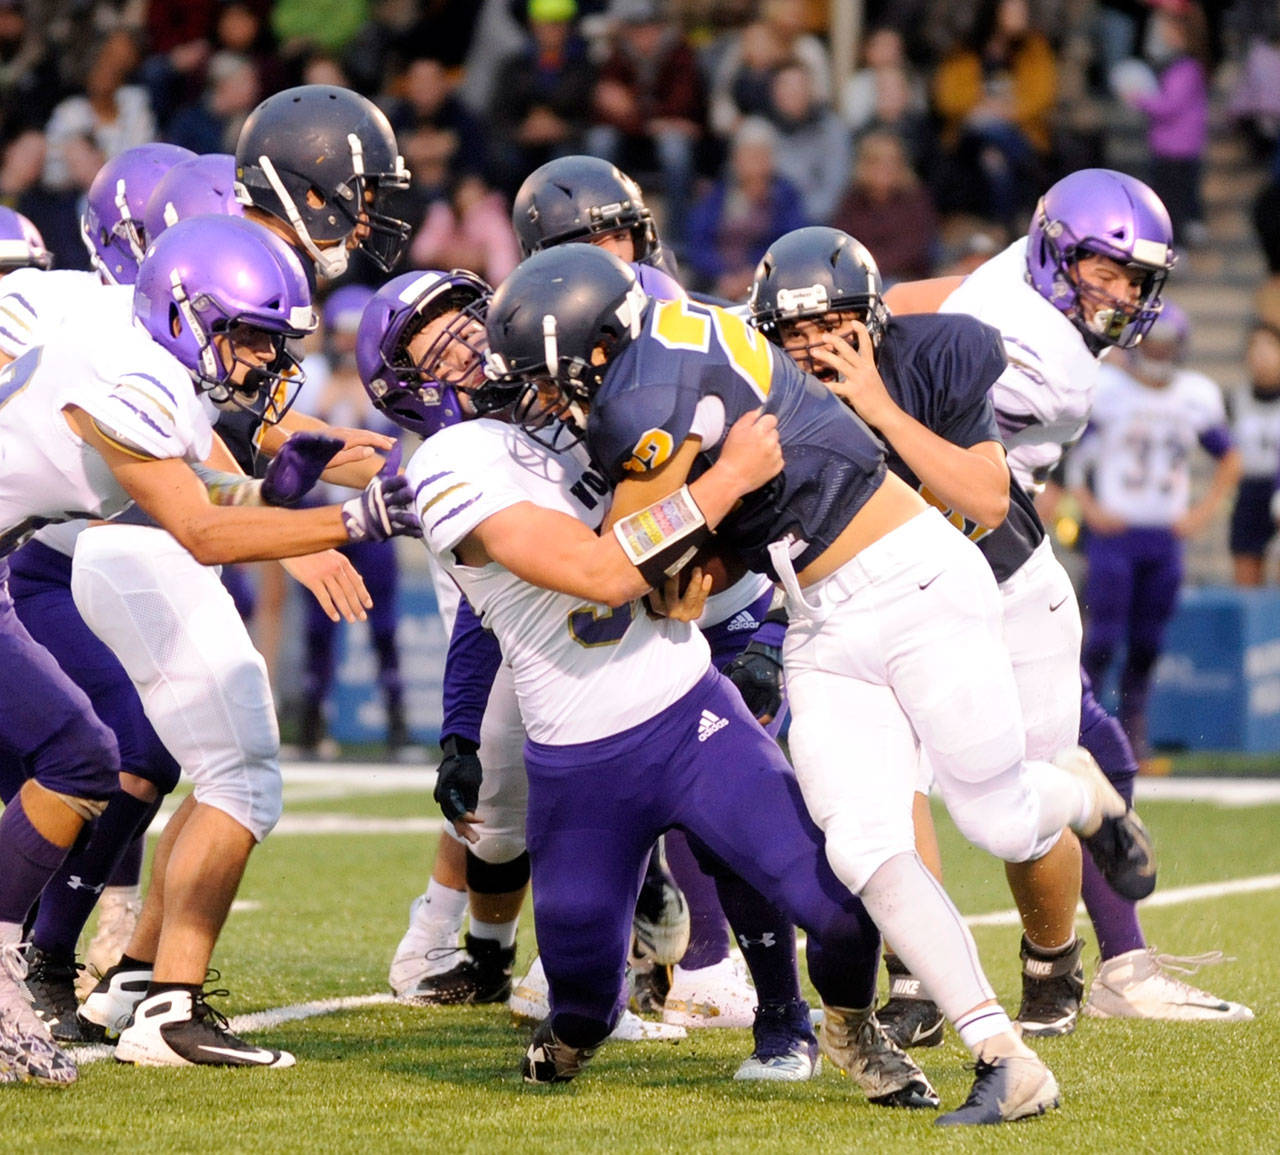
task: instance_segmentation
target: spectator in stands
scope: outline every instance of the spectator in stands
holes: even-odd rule
[[[902,139],[890,131],[876,130],[865,133],[857,143],[851,184],[836,209],[831,224],[857,238],[874,253],[886,286],[896,281],[921,279],[930,276],[936,256],[937,238],[937,219],[931,196],[912,168]]]
[[[608,12],[614,24],[609,53],[600,68],[592,95],[592,125],[586,137],[586,152],[609,160],[627,172],[660,173],[660,190],[666,204],[683,209],[692,199],[697,147],[703,135],[706,118],[706,97],[696,57],[678,25],[664,16],[663,0],[616,0]],[[678,248],[683,242],[683,211],[667,213],[662,233],[668,243]]]
[[[66,151],[70,142],[88,134],[106,159],[156,138],[156,128],[147,89],[126,82],[139,63],[139,54],[132,35],[122,30],[107,35],[95,53],[85,79],[83,93],[67,97],[54,108],[46,130],[47,146],[44,182],[51,189],[69,189],[77,183]]]
[[[211,58],[208,66],[206,88],[199,103],[178,108],[169,122],[167,139],[200,154],[213,152],[233,153],[244,121],[260,100],[259,71],[251,57],[221,50]]]
[[[770,107],[770,85],[773,71],[786,60],[800,60],[812,75],[814,94],[821,100],[829,100],[831,88],[826,50],[819,39],[806,31],[805,0],[764,0],[760,10],[760,17],[731,37],[720,53],[712,83],[710,117],[713,131],[726,140],[733,137],[739,124],[745,117],[767,115]]]
[[[416,186],[426,191],[431,199],[444,193],[452,177],[468,173],[487,172],[488,141],[482,124],[454,94],[454,84],[442,61],[429,54],[410,59],[397,79],[395,99],[388,104],[387,113],[405,155]]]
[[[65,184],[55,189],[41,181],[31,186],[18,199],[14,207],[32,220],[41,233],[50,252],[55,253],[57,268],[88,270],[91,266],[81,235],[80,216],[87,190],[106,158],[93,136],[86,132],[65,137],[62,143],[62,168],[66,175]],[[6,169],[12,149],[22,154],[17,166],[28,170],[31,162],[43,148],[43,138],[37,133],[27,133],[14,142],[6,152]]]
[[[495,286],[502,281],[520,260],[519,248],[510,224],[510,209],[503,197],[489,186],[480,172],[466,172],[457,178],[448,194],[434,199],[428,206],[421,224],[410,242],[409,259],[414,267],[442,269],[464,268],[473,271]]]
[[[28,19],[22,3],[17,0],[0,0],[0,124],[6,137],[11,138],[27,128],[43,128],[59,92],[58,76],[43,35]]]
[[[1027,0],[984,0],[969,36],[944,57],[932,78],[933,105],[943,120],[942,143],[948,159],[945,175],[935,185],[941,208],[969,210],[1008,225],[1046,183],[1043,173],[1051,149],[1051,117],[1057,92],[1056,63],[1048,39],[1033,24]]]
[[[1168,208],[1178,242],[1195,247],[1209,240],[1201,197],[1202,160],[1208,137],[1209,89],[1209,52],[1207,28],[1203,8],[1192,0],[1153,0],[1158,6],[1149,24],[1144,53],[1159,75],[1159,89],[1152,95],[1132,94],[1129,101],[1149,117],[1148,144],[1151,157],[1151,185]]]
[[[1068,461],[1068,477],[1089,531],[1086,547],[1088,573],[1082,602],[1087,618],[1081,662],[1096,688],[1105,686],[1113,660],[1124,650],[1118,717],[1139,758],[1146,757],[1146,703],[1152,674],[1183,576],[1183,541],[1201,533],[1235,489],[1241,474],[1241,454],[1232,442],[1219,386],[1183,366],[1189,337],[1186,316],[1167,300],[1162,314],[1123,367],[1109,362],[1103,366],[1087,432]],[[1208,488],[1198,500],[1191,501],[1191,461],[1197,443],[1217,461]]]
[[[553,157],[580,151],[594,78],[585,43],[575,29],[577,6],[575,0],[528,0],[529,31],[524,46],[499,64],[490,100],[489,115],[496,176],[503,191],[512,196],[528,173]]]
[[[1264,555],[1276,531],[1276,520],[1271,507],[1277,488],[1277,471],[1280,467],[1280,327],[1258,320],[1251,328],[1246,355],[1248,383],[1228,396],[1228,406],[1234,439],[1241,449],[1243,472],[1231,516],[1230,539],[1235,584],[1252,588],[1264,583]]]
[[[819,98],[814,90],[812,76],[802,62],[793,59],[784,62],[773,73],[770,84],[769,118],[777,133],[774,155],[776,170],[800,191],[806,215],[814,222],[828,222],[849,179],[851,156],[848,129],[826,101]]]
[[[743,301],[750,286],[756,265],[776,237],[809,223],[798,190],[775,170],[774,159],[775,129],[764,119],[750,118],[743,121],[735,134],[725,174],[694,204],[687,223],[685,264],[692,272],[699,288],[731,301]]]
[[[355,37],[365,23],[368,13],[368,0],[275,0],[272,9],[272,27],[280,42],[282,55],[292,58],[302,58],[317,50],[334,55],[340,54]]]
[[[882,76],[904,77],[907,93],[906,102],[913,111],[923,114],[927,108],[927,97],[924,84],[907,59],[903,34],[896,27],[882,26],[869,31],[862,46],[859,65],[846,82],[839,99],[839,112],[852,132],[856,134],[874,126],[881,116]]]
[[[1228,105],[1229,113],[1248,138],[1258,159],[1271,159],[1280,140],[1280,5],[1273,4],[1269,15],[1261,25],[1250,30],[1239,76],[1233,88]]]

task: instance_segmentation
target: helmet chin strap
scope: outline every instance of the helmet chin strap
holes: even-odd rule
[[[345,245],[339,244],[322,250],[311,237],[296,205],[280,178],[270,159],[265,154],[258,157],[259,165],[286,212],[287,218],[303,247],[316,263],[317,273],[325,279],[335,279],[346,271],[349,261]]]

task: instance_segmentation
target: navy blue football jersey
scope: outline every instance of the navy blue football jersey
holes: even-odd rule
[[[988,391],[1007,366],[1000,332],[975,318],[960,314],[922,314],[891,318],[880,346],[876,363],[890,395],[904,411],[945,440],[964,448],[1002,438]],[[1030,496],[1011,478],[1009,512],[1003,524],[989,531],[948,507],[925,487],[890,445],[887,450],[887,466],[916,489],[957,527],[979,545],[1000,582],[1019,569],[1046,535]]]
[[[727,431],[742,414],[761,408],[777,417],[785,465],[781,475],[747,497],[716,531],[721,546],[738,551],[750,567],[777,578],[767,555],[769,543],[793,537],[793,565],[798,573],[825,551],[885,478],[884,447],[870,429],[820,383],[804,372],[737,315],[713,306],[678,300],[653,302],[646,314],[642,331],[609,366],[591,407],[586,436],[592,457],[612,483],[660,467],[688,439],[701,403],[715,397],[723,407],[723,425],[713,434],[707,432],[691,478],[713,465]]]

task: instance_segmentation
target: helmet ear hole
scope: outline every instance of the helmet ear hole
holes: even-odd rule
[[[179,336],[182,330],[182,322],[180,312],[176,304],[171,302],[169,306],[169,328],[172,336],[176,337]]]

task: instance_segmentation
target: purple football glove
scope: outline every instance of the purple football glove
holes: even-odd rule
[[[331,460],[345,445],[341,439],[314,432],[298,432],[289,437],[269,464],[263,479],[261,494],[264,504],[274,506],[291,506],[296,504],[312,489]]]
[[[383,468],[358,496],[347,501],[341,507],[344,526],[351,541],[383,541],[397,535],[422,536],[422,527],[414,507],[414,491],[408,479],[398,474],[402,448],[397,444],[388,455]]]

